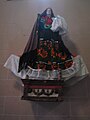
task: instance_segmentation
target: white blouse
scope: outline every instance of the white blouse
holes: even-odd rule
[[[67,24],[64,18],[58,15],[54,18],[51,19],[53,19],[52,26],[50,29],[54,32],[60,31],[59,32],[59,34],[62,35],[67,33],[68,31],[68,30]]]

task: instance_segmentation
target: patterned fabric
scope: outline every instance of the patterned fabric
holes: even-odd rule
[[[55,17],[51,8],[51,17],[48,17],[46,12],[47,10],[47,9],[40,15],[39,13],[37,19],[32,30],[29,40],[21,57],[20,58],[19,62],[18,71],[19,72],[24,69],[27,69],[28,67],[29,66],[33,68],[34,69],[38,69],[39,67],[43,69],[50,70],[59,68],[60,69],[64,69],[70,67],[72,63],[71,57],[72,55],[66,47],[63,42],[61,37],[62,37],[59,31],[55,31],[51,30],[53,21]],[[41,67],[41,62],[43,65],[43,61],[45,63],[43,67]],[[71,60],[71,62],[67,62],[67,60]],[[50,47],[46,47],[48,46],[47,45],[50,45]],[[43,40],[42,42],[40,41]],[[44,44],[48,44],[46,45]],[[52,45],[52,49],[51,47]],[[38,64],[39,62],[39,66]]]
[[[51,41],[47,40],[43,41],[41,40],[39,45],[37,57],[38,61],[37,63],[40,63],[38,64],[40,69],[44,69],[42,68],[50,70],[55,69],[55,70],[58,69],[65,69],[71,66],[72,65],[72,61],[71,56],[69,56],[65,53],[66,52],[62,50],[62,47],[60,47],[60,43],[57,41]],[[69,60],[71,61],[66,61]]]
[[[41,18],[39,24],[39,37],[37,51],[37,56],[36,54],[37,58],[35,62],[34,60],[30,65],[32,68],[39,69],[53,70],[57,70],[64,69],[71,67],[71,66],[73,62],[71,56],[71,54],[65,46],[63,42],[62,43],[61,35],[60,37],[59,32],[54,32],[51,30],[50,29],[52,23],[52,19],[46,16],[46,17],[44,16],[42,17]]]
[[[52,22],[52,19],[47,16],[43,16],[42,18],[41,16],[40,24],[41,22],[40,27],[43,29],[47,29],[51,28],[53,20]]]

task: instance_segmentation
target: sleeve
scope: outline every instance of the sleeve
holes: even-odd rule
[[[61,25],[59,27],[59,34],[62,35],[68,33],[68,27],[66,22],[64,18],[62,16],[61,19],[58,20],[61,21]]]
[[[62,35],[68,32],[68,29],[67,24],[64,18],[58,15],[54,18],[53,19],[51,30],[54,32],[60,31],[59,32],[59,34]]]

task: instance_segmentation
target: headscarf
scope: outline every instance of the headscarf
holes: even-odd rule
[[[47,15],[46,11],[47,13],[47,9],[51,9],[51,17],[55,17],[54,16],[53,12],[51,8],[47,8],[41,15],[39,13],[37,19],[34,25],[30,36],[27,44],[24,50],[24,53],[29,52],[32,50],[35,50],[37,48],[38,38],[38,31],[39,21],[42,16],[46,16]]]
[[[38,31],[39,21],[42,16],[46,16],[47,15],[46,11],[47,13],[47,9],[51,9],[51,17],[55,17],[54,16],[53,12],[51,8],[47,8],[41,15],[39,14],[38,13],[37,19],[34,25],[31,33],[28,41],[25,48],[23,53],[20,58],[19,63],[18,72],[19,72],[23,69],[27,68],[28,65],[31,60],[31,62],[33,61],[37,58],[36,57],[37,52],[36,51],[39,38],[38,37]]]

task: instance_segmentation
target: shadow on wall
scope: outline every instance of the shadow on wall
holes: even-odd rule
[[[66,47],[70,49],[68,50],[72,53],[77,55],[81,53],[80,52],[79,50],[73,41],[73,40],[70,39],[69,35],[65,34],[67,35],[63,35],[62,38],[63,41]]]

